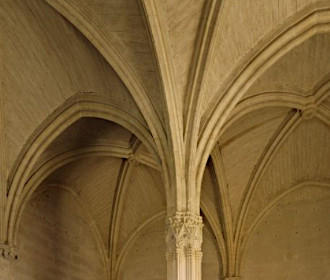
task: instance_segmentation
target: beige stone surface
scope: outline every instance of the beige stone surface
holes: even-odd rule
[[[328,279],[330,275],[330,221],[329,217],[330,169],[330,0],[1,0],[0,8],[0,280],[92,279],[107,280],[189,280]]]
[[[329,236],[330,232],[329,223],[323,222],[327,219],[329,211],[329,187],[311,185],[306,186],[290,193],[274,206],[264,217],[255,229],[248,243],[243,262],[242,275],[245,275],[245,279],[314,279],[323,278],[327,279],[330,276],[328,268],[330,259],[329,245]]]
[[[131,97],[117,75],[105,61],[104,59],[78,31],[70,24],[61,17],[43,1],[10,1],[6,0],[1,2],[1,10],[3,25],[2,37],[6,38],[2,46],[2,54],[3,72],[1,96],[4,100],[4,110],[6,133],[6,139],[4,149],[6,153],[6,161],[7,173],[10,172],[17,157],[30,137],[42,123],[48,123],[44,121],[69,98],[80,93],[86,97],[91,93],[109,104],[119,107],[143,120]]]
[[[64,189],[60,187],[49,186],[46,190],[41,190],[29,203],[23,215],[18,235],[19,241],[20,255],[18,260],[12,263],[11,272],[14,279],[104,279],[106,275],[105,267],[98,248],[95,235],[90,226],[89,214],[82,208],[80,199],[73,191]]]
[[[204,105],[206,111],[212,104],[211,100],[222,98],[219,90],[227,77],[231,74],[235,74],[234,68],[244,57],[248,57],[250,52],[258,51],[257,46],[265,37],[273,32],[285,22],[288,18],[293,17],[303,9],[317,2],[322,2],[315,0],[304,0],[300,1],[292,0],[251,0],[239,1],[223,0],[222,14],[217,44],[218,50],[213,61],[208,83],[210,87],[214,89],[210,93],[210,97],[204,100],[210,101]]]
[[[329,60],[323,58],[326,58],[329,50],[330,40],[330,35],[327,33],[315,36],[300,45],[291,52],[287,54],[274,64],[249,90],[246,96],[252,96],[268,92],[289,93],[300,96],[307,96],[312,95],[315,88],[319,87],[321,83],[327,81],[329,78],[330,69]]]

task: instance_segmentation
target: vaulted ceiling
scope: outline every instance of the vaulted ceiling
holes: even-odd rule
[[[330,258],[330,250],[323,250],[321,246],[329,247],[330,131],[330,2],[326,0],[165,0],[5,0],[0,3],[2,41],[1,48],[2,75],[0,111],[1,167],[2,206],[1,225],[1,241],[9,237],[23,248],[22,255],[29,259],[37,258],[37,254],[29,249],[28,244],[38,237],[38,232],[26,229],[32,224],[42,232],[48,232],[42,221],[55,221],[68,242],[88,229],[87,250],[81,252],[81,262],[88,260],[93,252],[97,253],[88,275],[97,279],[163,279],[166,273],[164,232],[166,211],[177,203],[169,199],[189,196],[189,182],[196,187],[192,195],[204,216],[203,279],[217,279],[221,276],[242,275],[246,279],[311,279],[330,276],[326,263]],[[311,242],[311,251],[318,259],[309,260],[305,243]],[[25,274],[27,264],[17,263],[19,277]],[[71,214],[72,225],[60,217]],[[65,209],[56,216],[53,212],[58,208]],[[276,248],[269,248],[266,244],[279,243]],[[73,236],[66,237],[66,232],[72,230]],[[307,222],[312,228],[303,228]]]

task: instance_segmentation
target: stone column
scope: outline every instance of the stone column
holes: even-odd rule
[[[224,280],[238,280],[241,278],[238,276],[233,276],[229,277],[225,277]]]
[[[201,280],[201,269],[202,253],[201,249],[202,241],[202,234],[203,224],[201,216],[188,213],[177,212],[174,216],[168,217],[167,226],[167,234],[166,238],[167,248],[167,280]]]
[[[0,280],[13,280],[13,276],[11,272],[11,265],[12,261],[16,260],[18,257],[15,249],[7,245],[0,244]]]

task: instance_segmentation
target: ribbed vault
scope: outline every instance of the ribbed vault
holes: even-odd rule
[[[323,249],[329,242],[328,210],[330,173],[330,6],[329,0],[184,0],[180,1],[134,0],[5,0],[0,3],[2,45],[1,50],[0,132],[1,210],[0,250],[30,261],[14,263],[11,271],[17,280],[26,275],[32,279],[39,273],[40,277],[76,277],[101,280],[166,279],[165,237],[170,218],[182,213],[204,219],[203,238],[202,278],[211,280],[241,276],[245,279],[326,279],[329,275],[329,251]],[[41,268],[35,264],[45,260],[49,265]],[[33,248],[41,245],[40,256]]]

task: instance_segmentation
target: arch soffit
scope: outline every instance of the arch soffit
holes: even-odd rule
[[[239,74],[232,76],[226,84],[226,87],[222,90],[226,92],[225,97],[214,104],[214,108],[208,110],[210,113],[205,119],[201,126],[200,136],[198,145],[197,160],[198,167],[197,176],[197,186],[200,187],[206,161],[217,141],[224,124],[228,117],[234,109],[239,100],[245,93],[254,81],[258,78],[281,57],[313,36],[317,34],[330,32],[330,4],[325,2],[311,5],[302,11],[298,13],[278,30],[271,34],[258,49],[258,52],[250,55],[234,72]]]
[[[299,110],[302,114],[307,113],[313,110],[317,113],[319,111],[325,111],[320,105],[330,94],[330,79],[313,90],[311,95],[307,96],[301,96],[296,93],[286,92],[264,92],[245,99],[239,102],[231,114],[231,116],[226,122],[223,127],[221,131],[223,132],[230,128],[233,124],[246,115],[251,112],[267,107],[274,107],[293,108]],[[217,138],[219,140],[220,133]]]
[[[278,107],[297,108],[298,111],[289,114],[284,122],[279,129],[274,135],[272,140],[266,147],[258,164],[250,178],[250,180],[246,190],[246,198],[241,206],[241,211],[235,234],[234,233],[235,250],[234,257],[238,252],[238,247],[241,240],[241,233],[244,222],[244,218],[249,206],[249,202],[258,180],[266,169],[277,150],[288,137],[294,129],[300,123],[303,118],[315,117],[323,121],[322,114],[324,114],[328,117],[330,117],[329,112],[323,109],[320,105],[330,94],[330,81],[328,81],[323,83],[316,89],[312,95],[304,97],[291,93],[287,93],[278,98],[278,93],[265,93],[248,98],[239,103],[235,109],[231,119],[226,124],[223,129],[224,130],[228,129],[231,125],[248,113],[267,107]],[[235,268],[236,271],[238,263],[236,262],[234,270]],[[222,190],[221,183],[219,187],[221,192]],[[211,159],[215,156],[214,152]],[[226,185],[224,182],[222,185]]]
[[[118,39],[109,36],[106,38],[102,31],[92,26],[90,18],[80,12],[71,4],[64,0],[43,0],[47,3],[72,24],[83,34],[100,53],[116,72],[129,91],[146,121],[156,144],[157,152],[163,163],[162,167],[165,174],[164,178],[167,179],[169,176],[169,170],[167,166],[167,140],[163,125],[160,118],[155,109],[142,83],[138,80],[137,76],[128,61],[112,46],[117,45],[110,43]]]
[[[323,100],[327,98],[330,94],[330,81],[327,81],[315,90],[315,93],[309,96],[304,97],[289,93],[281,95],[281,93],[265,93],[248,98],[239,103],[235,109],[232,118],[228,121],[224,127],[224,130],[227,129],[237,121],[248,113],[267,107],[279,107],[296,108],[298,111],[289,115],[280,128],[274,135],[273,139],[271,144],[267,146],[263,154],[262,162],[258,163],[256,172],[252,174],[253,180],[249,184],[249,189],[254,186],[267,167],[276,151],[293,130],[300,122],[302,118],[315,117],[323,121],[321,114],[329,115],[329,113],[320,106]]]
[[[13,176],[8,192],[8,199],[5,214],[6,221],[9,223],[7,230],[13,227],[14,218],[19,205],[24,187],[30,175],[34,164],[42,153],[54,139],[72,124],[81,118],[88,117],[100,118],[117,123],[130,131],[134,134],[146,145],[148,149],[157,154],[151,134],[143,124],[132,116],[125,112],[113,106],[101,102],[92,98],[85,98],[76,97],[71,99],[63,105],[44,122],[26,144],[20,155],[18,164],[12,172]]]
[[[330,120],[330,113],[321,106],[321,104],[330,94],[330,80],[325,82],[314,91],[314,94],[305,97],[297,95],[293,93],[278,93],[276,92],[264,93],[250,97],[240,102],[232,113],[232,117],[226,122],[222,130],[225,131],[231,127],[237,121],[249,113],[253,112],[266,107],[293,108],[298,110],[294,117],[292,116],[297,123],[291,126],[290,116],[288,120],[288,125],[290,128],[287,134],[289,134],[298,123],[299,116],[308,118],[314,116],[324,122],[323,116],[328,116]],[[282,132],[279,132],[277,136],[282,137]],[[282,130],[285,131],[285,125]],[[282,139],[286,139],[287,135]],[[328,126],[330,123],[326,122]]]
[[[116,189],[116,194],[111,222],[111,230],[109,233],[109,248],[105,247],[103,240],[89,208],[72,189],[63,185],[53,184],[48,184],[65,190],[71,193],[78,200],[79,204],[87,214],[87,218],[98,243],[98,248],[106,266],[106,271],[108,275],[113,275],[117,266],[122,262],[128,251],[143,230],[149,223],[142,223],[134,233],[129,237],[127,245],[122,249],[118,260],[112,257],[116,254],[116,246],[110,246],[118,240],[120,218],[122,213],[123,202],[131,175],[132,168],[137,164],[143,164],[160,172],[160,167],[155,163],[151,165],[152,159],[145,161],[145,159],[134,155],[134,149],[124,148],[119,148],[116,146],[90,146],[92,147],[83,148],[63,153],[53,158],[45,163],[36,171],[32,175],[28,180],[21,196],[21,200],[13,222],[9,232],[10,242],[15,247],[18,242],[18,235],[20,223],[25,207],[32,197],[41,192],[47,189],[38,190],[38,188],[45,178],[61,167],[75,161],[93,156],[124,158],[123,167]],[[155,215],[155,219],[165,216],[165,211]],[[150,223],[154,221],[152,216]]]
[[[79,160],[90,157],[114,157],[124,159],[128,159],[128,161],[134,161],[159,171],[160,169],[157,163],[151,164],[152,160],[146,161],[134,155],[132,150],[127,148],[120,148],[116,146],[90,146],[90,147],[74,150],[58,155],[46,162],[34,172],[28,180],[21,195],[18,208],[15,216],[11,218],[15,220],[9,232],[9,240],[13,240],[13,243],[16,244],[18,227],[19,227],[21,217],[26,205],[42,182],[50,175],[57,170],[66,165]]]

